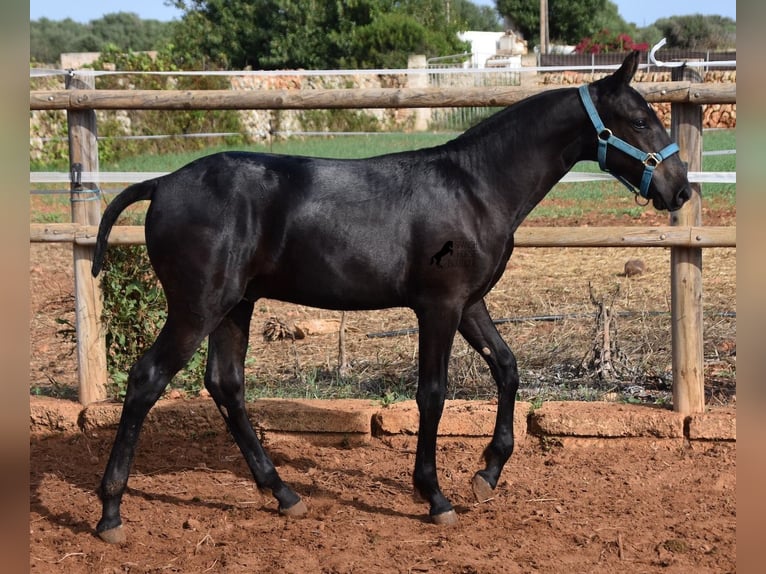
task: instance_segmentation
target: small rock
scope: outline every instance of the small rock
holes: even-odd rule
[[[627,277],[632,277],[637,276],[643,274],[646,268],[645,263],[640,259],[630,259],[625,263],[624,268],[624,275]]]
[[[721,355],[725,355],[732,356],[736,355],[736,340],[727,339],[723,341],[716,345],[716,349]]]
[[[296,333],[300,332],[304,337],[307,335],[318,335],[339,333],[340,325],[340,321],[332,319],[307,319],[295,324],[295,329]]]
[[[183,524],[183,528],[189,530],[198,531],[201,527],[201,523],[197,520],[193,518],[188,518]]]

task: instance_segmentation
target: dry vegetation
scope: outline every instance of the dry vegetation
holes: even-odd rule
[[[668,249],[555,249],[517,249],[502,279],[486,300],[501,333],[517,355],[521,373],[521,398],[534,401],[555,399],[622,400],[669,404],[671,397],[670,282],[670,253]],[[251,344],[246,366],[249,399],[265,396],[320,397],[369,397],[388,402],[414,396],[416,381],[417,340],[415,315],[407,309],[347,313],[344,350],[347,367],[339,374],[338,313],[263,300],[257,303],[251,326]],[[73,320],[73,292],[70,247],[62,244],[31,245],[31,391],[37,393],[76,397],[76,365],[71,327]],[[732,404],[736,395],[736,249],[708,249],[703,253],[703,268],[706,393],[708,404]],[[485,398],[494,396],[494,384],[482,359],[458,336],[453,347],[449,394],[453,398]],[[587,214],[578,218],[534,219],[530,225],[665,224],[667,216],[648,210],[636,221],[622,215]],[[304,338],[265,341],[264,328],[271,319],[284,326],[303,325]],[[706,225],[735,225],[736,215],[730,208],[705,210]],[[646,270],[637,276],[625,276],[624,265],[629,259],[642,259]],[[603,322],[597,316],[604,309],[611,313],[608,346],[604,344]],[[180,390],[191,395],[201,390],[201,380]],[[603,359],[603,351],[611,352],[609,369],[594,359]],[[405,333],[386,336],[368,336],[393,331]]]
[[[530,401],[567,398],[593,400],[631,400],[669,404],[671,387],[669,251],[665,250],[611,249],[529,249],[516,252],[506,274],[486,300],[500,331],[518,357],[522,381],[521,397]],[[388,400],[414,395],[416,376],[417,338],[415,317],[408,309],[347,313],[346,355],[350,366],[343,378],[334,374],[339,364],[337,332],[264,343],[260,332],[271,317],[299,325],[310,319],[327,319],[338,325],[340,313],[284,305],[265,300],[257,306],[252,325],[248,377],[257,383],[254,394],[304,393],[309,396],[376,395]],[[716,404],[734,401],[736,348],[735,285],[735,251],[718,249],[707,252],[704,285],[706,297],[704,314],[707,400]],[[485,398],[494,396],[494,384],[481,358],[458,336],[452,354],[450,396],[454,398]],[[622,273],[626,259],[641,257],[648,268],[642,276],[627,277]],[[611,312],[610,339],[605,345],[603,325],[593,298]],[[611,350],[611,370],[598,368],[597,360],[602,350]]]

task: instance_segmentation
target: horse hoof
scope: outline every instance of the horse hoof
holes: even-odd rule
[[[494,497],[494,491],[484,477],[477,473],[474,476],[472,480],[472,489],[477,502],[482,503],[489,501]]]
[[[304,516],[309,511],[306,505],[301,499],[292,506],[288,508],[280,508],[279,511],[281,515],[289,517],[297,517]]]
[[[431,521],[435,524],[441,526],[447,526],[457,524],[458,520],[457,513],[453,510],[448,511],[440,514],[435,515],[431,515]]]
[[[110,544],[124,544],[127,539],[126,532],[122,525],[109,529],[98,533],[98,536],[104,541]]]

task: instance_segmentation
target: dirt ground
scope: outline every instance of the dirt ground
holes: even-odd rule
[[[305,519],[286,519],[278,515],[273,498],[257,490],[238,451],[224,432],[184,439],[148,433],[141,439],[130,485],[122,506],[129,540],[123,547],[108,546],[92,533],[101,509],[95,491],[110,448],[112,432],[82,435],[31,441],[30,571],[43,573],[192,572],[328,572],[437,572],[460,573],[535,572],[734,572],[736,568],[736,448],[728,443],[693,449],[665,441],[636,440],[578,448],[539,443],[529,438],[518,448],[503,476],[493,501],[477,505],[470,491],[470,478],[479,465],[482,442],[457,439],[439,441],[440,484],[461,515],[455,527],[438,527],[426,522],[427,505],[413,500],[410,475],[414,459],[414,438],[390,442],[376,439],[368,446],[349,449],[311,446],[298,441],[268,445],[281,475],[303,496],[311,511]]]
[[[309,517],[295,521],[278,516],[273,498],[258,492],[237,449],[224,432],[185,437],[144,433],[122,508],[129,539],[125,547],[108,546],[92,534],[101,510],[95,491],[108,456],[114,432],[103,430],[94,433],[31,439],[30,568],[32,572],[100,573],[135,572],[457,572],[732,572],[736,570],[736,445],[720,443],[702,447],[651,439],[604,441],[580,447],[529,438],[515,450],[493,501],[476,505],[470,490],[470,477],[479,467],[483,441],[468,439],[440,440],[438,459],[441,485],[461,515],[457,527],[437,527],[426,522],[426,504],[412,500],[411,478],[415,439],[374,440],[367,446],[350,449],[310,446],[299,441],[267,443],[283,478],[294,486],[310,507]],[[633,366],[627,381],[597,386],[598,400],[609,400],[609,394],[634,392],[638,400],[660,404],[668,394],[669,319],[644,312],[669,309],[668,250],[536,250],[515,253],[505,277],[487,300],[494,317],[593,312],[587,283],[603,294],[620,287],[613,308],[640,313],[636,321],[620,323],[620,341]],[[74,398],[77,378],[73,344],[65,332],[73,318],[71,251],[69,246],[32,244],[30,253],[31,331],[30,392]],[[736,250],[711,249],[704,254],[706,396],[709,404],[736,405],[736,319],[719,313],[736,311]],[[499,327],[518,355],[526,401],[547,398],[541,388],[565,376],[565,363],[581,359],[593,344],[588,323],[523,321]],[[337,334],[321,334],[298,341],[263,342],[259,333],[268,317],[338,319],[336,314],[266,302],[256,307],[248,372],[252,379],[276,392],[280,383],[300,370],[337,365]],[[357,381],[380,381],[382,395],[395,379],[411,387],[416,357],[416,335],[370,339],[367,333],[415,326],[410,311],[397,310],[349,315],[348,350]],[[483,364],[457,340],[453,368],[461,396],[485,397],[492,385]],[[637,255],[646,261],[647,271],[635,279],[622,276],[624,261]],[[735,215],[708,213],[705,224],[734,225]],[[633,224],[637,222],[599,219],[557,223],[579,225]],[[582,380],[567,379],[556,392],[583,388]],[[639,224],[665,224],[666,216],[649,213]]]

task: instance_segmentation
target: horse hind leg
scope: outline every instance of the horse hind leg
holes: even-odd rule
[[[247,415],[244,398],[244,365],[248,342],[249,327],[254,303],[243,300],[229,312],[210,335],[208,349],[208,358],[205,379],[205,386],[213,398],[226,423],[228,428],[245,459],[259,488],[263,490],[270,490],[279,503],[279,513],[289,516],[299,516],[307,513],[307,508],[299,496],[282,481],[269,457],[258,438]]]
[[[100,484],[99,495],[102,502],[102,516],[95,530],[102,539],[110,543],[123,543],[126,539],[120,515],[120,507],[134,456],[136,445],[145,417],[161,395],[172,378],[191,358],[206,334],[205,329],[179,318],[179,315],[169,314],[167,321],[152,346],[140,357],[129,373],[126,394],[118,427],[109,460]]]
[[[514,447],[513,425],[516,393],[520,384],[515,356],[498,332],[482,300],[464,311],[459,331],[466,340],[485,360],[489,367],[498,388],[498,403],[495,426],[492,439],[484,452],[486,467],[475,474],[472,483],[474,495],[479,502],[484,502],[492,497],[504,465],[512,455]]]

